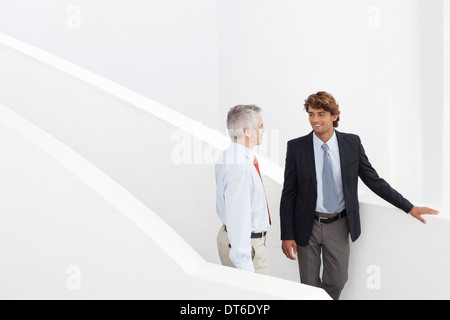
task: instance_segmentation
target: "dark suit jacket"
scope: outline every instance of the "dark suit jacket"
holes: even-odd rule
[[[312,231],[317,198],[317,188],[313,141],[313,131],[309,135],[292,140],[288,142],[285,169],[284,183],[281,200],[280,210],[281,240],[295,240],[298,245],[304,246],[308,244]],[[358,196],[358,176],[376,194],[393,205],[409,213],[413,205],[379,176],[370,163],[366,155],[359,136],[335,131],[338,141],[340,157],[343,189],[348,222],[352,241],[356,240],[361,233]]]

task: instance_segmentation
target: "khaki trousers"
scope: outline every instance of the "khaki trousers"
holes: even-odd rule
[[[254,265],[255,273],[269,275],[269,270],[267,258],[267,250],[265,244],[266,240],[266,236],[259,238],[251,238],[252,251],[251,253],[253,265]],[[225,230],[225,226],[222,226],[219,231],[217,236],[217,240],[218,250],[220,258],[222,265],[231,267],[235,268],[229,256],[231,250],[227,232]]]
[[[301,283],[323,288],[334,300],[338,300],[348,278],[348,272],[350,248],[349,239],[349,230],[347,218],[345,217],[328,224],[321,224],[315,219],[311,237],[307,246],[303,247],[298,245],[298,260],[300,272]],[[322,253],[323,267],[322,279],[320,276],[321,257]],[[332,217],[337,214],[329,215],[320,213],[319,216],[328,217]]]

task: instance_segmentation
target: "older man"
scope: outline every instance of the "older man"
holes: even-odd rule
[[[219,254],[222,264],[244,270],[264,274],[269,274],[266,246],[266,235],[271,223],[269,210],[257,160],[251,149],[256,145],[261,144],[263,134],[265,130],[261,114],[261,109],[254,105],[238,105],[228,111],[227,126],[232,142],[228,148],[222,153],[217,162],[215,169],[216,184],[217,188],[216,195],[216,207],[218,215],[223,224],[218,233],[217,240]]]

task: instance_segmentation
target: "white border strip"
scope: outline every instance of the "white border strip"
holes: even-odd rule
[[[181,129],[207,143],[221,150],[225,149],[230,143],[230,139],[226,136],[192,119],[148,98],[110,80],[42,50],[11,37],[0,32],[0,43],[19,52],[24,54],[87,83],[127,102]],[[263,156],[258,155],[258,159],[261,164],[262,173],[278,183],[283,184],[283,169]]]
[[[443,150],[443,178],[442,199],[444,206],[450,207],[450,166],[449,168],[450,160],[450,129],[449,125],[450,121],[450,0],[443,0],[443,74]]]

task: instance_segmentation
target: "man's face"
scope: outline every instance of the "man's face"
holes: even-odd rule
[[[308,112],[309,116],[309,120],[312,127],[317,136],[329,134],[333,131],[333,122],[337,120],[338,115],[331,115],[331,113],[322,109],[314,109],[310,107]]]
[[[256,117],[258,123],[255,129],[249,130],[249,145],[252,147],[256,145],[260,145],[262,142],[263,134],[265,131],[261,114],[257,112]]]

